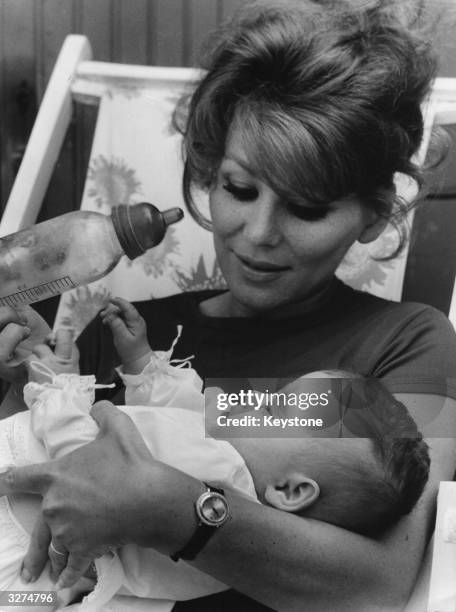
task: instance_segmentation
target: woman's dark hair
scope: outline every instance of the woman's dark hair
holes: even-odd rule
[[[212,46],[206,53],[206,73],[189,100],[182,100],[174,119],[184,136],[184,196],[190,213],[202,226],[211,227],[194,205],[192,187],[208,189],[214,182],[230,128],[239,124],[249,164],[258,176],[286,201],[308,200],[324,203],[355,195],[397,227],[403,244],[405,236],[402,220],[410,205],[394,195],[393,179],[396,172],[403,173],[421,184],[421,172],[411,158],[417,152],[423,136],[423,119],[421,107],[436,73],[436,60],[430,43],[419,26],[421,2],[402,0],[277,0],[250,4],[214,36]]]

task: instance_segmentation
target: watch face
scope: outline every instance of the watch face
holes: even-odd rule
[[[204,523],[215,526],[219,526],[225,522],[228,517],[228,507],[225,498],[219,494],[214,492],[210,492],[203,495],[200,500],[198,511],[200,518]]]

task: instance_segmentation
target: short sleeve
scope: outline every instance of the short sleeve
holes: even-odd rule
[[[456,333],[450,322],[445,315],[436,309],[428,306],[416,305],[396,324],[391,324],[386,336],[388,345],[383,349],[383,357],[373,372],[374,376],[382,379],[392,393],[425,393],[443,395],[456,399]]]

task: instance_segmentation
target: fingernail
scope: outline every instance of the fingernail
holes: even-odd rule
[[[21,573],[21,578],[24,583],[29,583],[34,582],[35,579],[27,568],[23,567]]]
[[[25,338],[29,337],[31,333],[31,329],[28,327],[26,325],[23,329],[23,337]]]

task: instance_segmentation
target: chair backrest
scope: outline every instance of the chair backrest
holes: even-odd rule
[[[70,34],[63,45],[40,108],[32,134],[0,225],[0,236],[12,233],[35,222],[72,113],[72,101],[99,105],[99,110],[89,166],[81,207],[109,214],[111,206],[120,203],[130,204],[144,200],[154,202],[162,209],[183,204],[180,186],[182,170],[180,136],[173,130],[171,118],[176,100],[189,89],[200,73],[195,69],[136,66],[91,61],[91,50],[87,38]],[[221,286],[223,281],[215,260],[210,233],[197,225],[187,213],[185,220],[170,228],[162,244],[132,262],[124,258],[110,275],[98,282],[65,295],[59,310],[58,321],[71,319],[81,329],[97,312],[109,293],[135,300],[166,295],[184,290]],[[354,244],[339,268],[338,275],[352,286],[398,301],[401,297],[407,251],[392,261],[379,261],[375,259],[394,250],[395,234],[391,229],[370,245]],[[421,162],[426,154],[432,126],[436,117],[441,122],[453,121],[456,116],[456,79],[437,79],[426,109],[425,137],[418,157]],[[406,199],[414,196],[414,186],[397,176],[397,187]],[[207,209],[207,196],[200,193],[199,202],[202,209]]]

